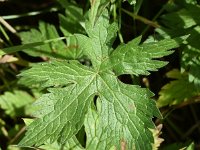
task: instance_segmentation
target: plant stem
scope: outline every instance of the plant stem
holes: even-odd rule
[[[118,35],[121,43],[125,43],[124,42],[121,32],[121,9],[122,11],[121,4],[121,0],[119,2],[119,13],[118,26],[119,26]]]
[[[170,126],[171,126],[174,131],[176,131],[176,133],[178,133],[180,137],[184,134],[183,133],[172,121],[168,118],[165,119]]]
[[[24,127],[20,129],[20,131],[14,136],[15,137],[11,139],[9,143],[11,144],[15,142],[20,136],[21,134],[25,132],[26,128],[25,125]]]
[[[193,105],[189,105],[190,108],[194,119],[196,124],[199,123],[199,119],[197,115],[196,116],[195,107],[194,109]],[[198,131],[200,135],[200,126],[198,126]]]
[[[0,79],[2,80],[4,85],[5,85],[6,88],[10,90],[11,89],[9,85],[9,84],[4,77],[0,75]]]
[[[12,45],[11,41],[9,37],[1,25],[0,26],[0,30],[5,38],[8,42],[11,46]],[[5,43],[4,41],[5,45],[8,45]],[[2,39],[2,41],[3,41],[3,40]]]
[[[10,139],[8,132],[4,126],[0,128],[2,129],[1,130],[4,136],[8,139]]]
[[[173,2],[173,0],[168,0],[168,1],[159,11],[154,17],[152,20],[154,23],[156,19],[162,14],[165,9],[165,5]],[[150,26],[149,25],[143,30],[142,35],[143,35],[149,30]]]
[[[17,34],[17,31],[8,23],[0,16],[0,23],[2,23],[11,33],[16,34]]]
[[[168,135],[168,136],[174,140],[174,141],[178,141],[179,139],[174,133],[171,129],[171,126],[170,128],[168,124],[164,124],[165,128],[167,129]]]
[[[113,1],[111,1],[111,8],[113,12],[113,16],[115,22],[117,19],[116,6],[115,0]]]
[[[4,40],[0,38],[0,44],[1,42],[3,46],[4,45],[8,47],[10,45],[8,44],[4,41]],[[2,48],[1,46],[0,48]]]
[[[54,8],[56,7],[45,10],[39,11],[35,11],[27,13],[19,14],[15,15],[3,16],[1,17],[6,20],[17,19],[23,17],[34,16],[46,13],[51,12],[56,12],[60,10],[60,8]]]
[[[154,17],[152,20],[154,23],[155,21],[160,15],[164,10],[164,5],[160,10]],[[149,24],[143,31],[142,34],[143,35],[149,30],[150,26]],[[161,26],[157,27],[158,28]]]
[[[163,116],[163,119],[161,120],[165,120],[175,109],[176,108],[171,108],[167,110],[163,113],[162,112]]]
[[[159,28],[161,26],[157,23],[152,21],[147,19],[147,18],[140,16],[134,13],[128,11],[122,8],[121,9],[121,10],[130,16],[136,19],[137,20],[138,20],[150,26],[152,26],[156,28]]]
[[[198,129],[200,125],[200,121],[197,121],[199,122],[195,122],[197,123],[193,125],[182,137],[182,139],[184,139],[188,137],[193,131],[194,133],[194,131],[197,127]]]

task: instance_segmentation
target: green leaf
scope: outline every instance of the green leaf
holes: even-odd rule
[[[30,48],[34,48],[38,46],[39,46],[53,42],[56,42],[60,40],[66,39],[66,37],[59,37],[57,38],[46,40],[36,42],[32,42],[27,44],[20,45],[6,48],[0,49],[1,51],[0,50],[1,55],[13,53],[19,51],[23,51],[21,50],[27,49],[29,50]]]
[[[158,30],[157,31],[161,36],[171,38],[183,35],[190,34],[186,41],[187,41],[187,45],[181,47],[181,73],[185,72],[188,75],[180,75],[183,76],[172,82],[163,87],[166,89],[161,91],[160,103],[163,102],[163,103],[159,105],[171,105],[180,103],[189,99],[193,96],[197,96],[200,92],[198,90],[200,86],[200,70],[199,72],[200,64],[200,47],[199,43],[200,35],[200,23],[199,18],[200,9],[196,2],[192,0],[186,0],[183,2],[173,3],[170,5],[168,5],[168,11],[170,12],[162,16],[162,22],[166,27]],[[181,90],[181,88],[185,89],[177,93],[175,91]],[[188,92],[183,93],[188,87]],[[187,88],[182,88],[186,86]]]
[[[111,64],[115,71],[117,75],[124,74],[129,74],[140,75],[138,74],[148,75],[150,70],[151,71],[156,71],[157,69],[162,67],[168,63],[154,59],[171,54],[174,51],[166,51],[173,48],[178,47],[181,42],[181,38],[176,38],[178,39],[166,39],[158,42],[152,43],[146,43],[141,45],[137,45],[135,44],[135,40],[133,40],[127,44],[122,45],[117,48],[111,55],[110,59],[111,61],[110,65]]]
[[[187,146],[186,150],[194,150],[195,148],[194,142],[191,143],[191,144]]]
[[[52,143],[49,141],[48,141],[43,145],[38,148],[49,150],[56,150],[64,148],[66,149],[70,149],[83,150],[82,146],[81,146],[76,138],[77,137],[73,137],[66,142],[68,143],[62,144],[62,145],[57,142]],[[23,118],[24,123],[25,121],[26,126],[30,125],[34,120],[34,119]],[[48,109],[51,111],[53,110],[53,107]]]
[[[116,35],[117,29],[117,27],[115,23],[114,23],[110,25],[109,23],[108,16],[106,11],[105,10],[101,17],[99,18],[94,27],[89,23],[91,22],[86,22],[86,31],[89,37],[79,34],[76,35],[78,42],[81,46],[80,48],[86,56],[87,56],[91,59],[93,67],[97,69],[102,65],[102,61],[108,58],[109,53],[110,53],[114,50],[109,46],[113,44]]]
[[[157,102],[157,106],[160,107],[162,107],[168,105],[175,105],[183,102],[187,100],[193,96],[196,96],[194,95],[198,94],[198,90],[195,88],[194,84],[190,83],[188,80],[188,75],[186,74],[182,74],[177,70],[173,70],[167,73],[167,77],[172,78],[177,80],[174,80],[162,87],[161,91],[159,93],[160,96]]]
[[[102,149],[107,149],[116,148],[118,149],[124,145],[128,149],[151,149],[151,144],[153,140],[151,136],[151,133],[148,128],[144,128],[144,124],[150,128],[154,128],[151,119],[147,119],[146,117],[152,114],[159,117],[160,115],[156,109],[154,104],[152,100],[149,100],[145,98],[152,94],[146,90],[136,86],[129,87],[129,90],[126,89],[126,85],[122,84],[122,87],[117,87],[123,91],[119,92],[114,92],[105,87],[109,94],[103,93],[102,92],[103,98],[100,97],[97,101],[98,105],[97,106],[98,111],[90,110],[86,117],[85,125],[87,136],[87,146],[86,144],[88,150],[97,149],[97,150]],[[113,102],[109,99],[105,99],[111,94],[112,94],[114,98]],[[141,104],[146,101],[149,101],[146,107]],[[136,98],[143,101],[134,101]],[[130,95],[130,89],[134,91]],[[147,113],[144,117],[143,115],[144,111]],[[140,90],[141,95],[137,94]],[[142,107],[146,108],[146,110],[142,109]],[[111,85],[106,85],[111,87]]]
[[[179,27],[178,28],[182,27],[180,28],[184,27],[182,28],[188,28],[195,25],[196,24],[195,20],[191,17],[190,16],[191,14],[187,11],[189,10],[183,9],[179,10],[181,11],[170,13],[168,14],[163,16],[162,19],[163,17],[163,22],[169,26],[175,25],[175,24],[177,25],[172,27],[175,28]]]
[[[140,37],[127,44],[120,46],[115,50],[111,47],[116,35],[116,24],[109,24],[109,17],[108,12],[105,8],[100,16],[96,15],[90,13],[95,12],[97,15],[97,9],[100,4],[100,1],[92,1],[92,8],[89,15],[89,21],[86,22],[86,31],[88,36],[80,34],[75,34],[81,50],[91,61],[92,66],[85,66],[76,61],[53,61],[45,63],[36,64],[32,68],[21,73],[22,78],[21,82],[28,86],[37,85],[43,88],[47,88],[49,92],[41,97],[36,104],[40,108],[36,112],[36,119],[28,126],[26,135],[19,144],[22,146],[39,146],[48,141],[52,143],[57,141],[61,144],[64,144],[74,137],[84,124],[85,125],[87,137],[88,137],[86,149],[119,149],[122,145],[126,145],[127,149],[141,149],[152,150],[153,137],[149,128],[154,128],[152,117],[162,117],[154,101],[150,98],[154,95],[149,90],[136,85],[130,85],[122,83],[118,78],[118,74],[132,73],[136,71],[137,74],[147,73],[147,70],[154,70],[164,65],[161,61],[155,61],[160,65],[156,65],[152,58],[158,58],[172,53],[167,50],[178,46],[179,41],[173,39],[161,41],[162,42],[138,45],[140,42]],[[130,71],[126,71],[128,66],[122,64],[127,59],[131,61],[131,65]],[[138,65],[133,63],[142,62],[145,66],[145,60],[147,63],[147,67],[142,68]],[[130,56],[134,58],[135,62],[131,60]],[[129,55],[124,56],[127,51]],[[146,59],[141,59],[142,55]],[[123,62],[115,61],[119,59]],[[115,67],[120,65],[120,69]],[[120,73],[114,73],[118,71]]]
[[[83,14],[83,10],[80,8],[76,6],[72,5],[69,5],[64,8],[66,8],[65,12],[65,16],[61,14],[59,14],[59,18],[61,31],[62,31],[65,36],[68,36],[75,33],[85,33],[84,26],[85,28],[85,20]],[[73,25],[73,29],[72,27]]]
[[[136,0],[136,3],[134,5],[134,13],[137,14],[138,14],[139,10],[140,10],[143,3],[143,0]]]
[[[20,143],[22,144],[31,145],[35,144],[40,145],[46,141],[50,137],[50,142],[60,139],[60,142],[63,143],[79,130],[83,124],[84,116],[91,101],[92,96],[94,96],[95,92],[95,87],[94,83],[95,74],[87,70],[85,71],[80,68],[78,72],[72,68],[69,70],[58,66],[54,64],[54,68],[53,66],[52,69],[58,69],[65,70],[70,73],[72,78],[66,81],[72,84],[65,88],[59,89],[60,88],[52,89],[50,94],[48,94],[49,100],[53,99],[55,101],[54,110],[50,112],[42,118],[35,121],[27,128],[31,131],[27,133],[27,137]],[[47,85],[51,85],[55,81],[51,80],[53,81]],[[84,73],[86,75],[81,75],[80,71]],[[55,72],[52,74],[56,76]],[[54,136],[49,137],[51,134]],[[56,83],[59,84],[59,81]],[[62,80],[59,76],[60,80]],[[77,77],[75,75],[76,73]]]
[[[77,41],[73,35],[67,35],[67,37],[61,39],[67,39],[67,44],[60,40],[51,40],[51,42],[49,42],[39,43],[37,42],[40,41],[47,41],[51,39],[60,39],[60,37],[57,32],[55,27],[52,25],[42,22],[40,22],[39,26],[39,30],[33,29],[30,30],[32,31],[22,32],[21,31],[20,36],[22,40],[22,44],[23,44],[20,50],[26,49],[23,51],[26,53],[27,53],[32,56],[44,56],[52,58],[72,59],[75,59],[81,57],[81,51],[79,51],[79,49],[77,45]],[[39,44],[31,46],[33,45],[24,47],[25,45],[29,45],[29,43],[33,43],[31,42],[35,42]]]
[[[34,120],[35,119],[23,118],[23,120],[26,126],[30,125]]]
[[[199,69],[200,65],[200,48],[196,48],[191,46],[192,45],[190,45],[186,46],[183,50],[182,57],[182,67],[183,69],[188,71],[189,76],[189,80],[191,84],[192,82],[198,89],[200,86],[200,73]],[[193,40],[195,40],[194,38]]]
[[[49,63],[41,63],[33,65],[33,66],[30,70],[24,71],[19,75],[24,76],[21,80],[20,83],[22,83],[28,86],[29,85],[34,85],[39,84],[42,88],[46,87],[55,86],[66,86],[69,84],[76,83],[76,80],[80,78],[82,80],[84,77],[89,76],[93,74],[93,70],[89,68],[86,66],[81,65],[79,62],[75,61],[53,61]]]
[[[47,150],[57,150],[61,149],[72,150],[70,149],[75,150],[84,150],[76,138],[77,137],[73,137],[69,139],[66,144],[61,145],[57,142],[51,143],[52,142],[48,142],[41,146],[39,148]]]
[[[79,49],[78,44],[76,38],[72,35],[75,33],[80,33],[85,34],[85,19],[83,15],[83,10],[77,6],[68,4],[68,5],[65,6],[66,11],[65,12],[65,16],[61,14],[59,14],[60,28],[64,35],[68,37],[67,44],[67,45],[69,48],[68,52],[67,50],[66,58],[69,59],[77,59],[82,57],[82,51]],[[62,4],[63,6],[63,1]],[[66,4],[66,1],[65,2]]]
[[[189,38],[187,40],[187,46],[184,47],[183,50],[182,65],[185,70],[188,70],[188,68],[192,68],[193,64],[194,66],[199,63],[198,56],[200,52],[199,40],[200,36],[200,22],[199,20],[200,18],[198,14],[200,13],[200,9],[195,3],[194,5],[190,4],[186,4],[184,5],[179,5],[183,7],[181,7],[177,9],[171,11],[167,14],[162,17],[162,22],[169,28],[162,28],[162,31],[158,30],[162,37],[164,31],[165,34],[164,37],[168,36],[173,37],[179,36],[182,35],[190,34]],[[195,62],[191,62],[194,58]]]
[[[7,53],[4,53],[1,49],[0,52],[0,58],[4,55]]]
[[[5,92],[3,96],[2,94],[0,97],[0,105],[1,109],[5,110],[6,114],[10,115],[11,117],[23,115],[27,115],[31,113],[32,111],[32,107],[30,105],[34,100],[35,99],[26,92],[17,90],[12,93],[10,92]]]
[[[22,44],[26,44],[34,42],[43,41],[48,40],[54,38],[58,38],[60,37],[57,32],[55,27],[52,25],[42,22],[40,22],[39,25],[39,30],[33,29],[30,30],[32,31],[25,32],[21,32],[20,35],[22,42]],[[40,46],[33,48],[28,49],[23,52],[25,52],[32,56],[42,56],[55,57],[59,57],[63,58],[65,55],[67,51],[65,43],[62,41],[56,41],[58,42],[54,42]]]

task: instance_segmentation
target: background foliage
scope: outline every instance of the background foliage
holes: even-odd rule
[[[153,56],[146,55],[138,52],[139,57],[152,64],[152,60],[145,59],[145,57],[158,58],[159,62],[154,60],[154,67],[147,65],[147,69],[151,74],[138,70],[121,75],[126,70],[119,70],[123,67],[119,65],[114,68],[120,76],[118,78],[124,83],[138,85],[148,88],[155,93],[154,99],[164,118],[154,118],[153,120],[157,128],[151,132],[154,137],[154,143],[151,149],[162,149],[177,150],[181,148],[188,149],[199,149],[200,135],[199,109],[200,77],[200,16],[200,8],[198,0],[170,0],[162,1],[154,0],[150,1],[146,0],[130,0],[126,1],[118,0],[112,0],[109,5],[105,0],[103,6],[109,7],[109,23],[115,22],[110,29],[110,37],[117,35],[115,40],[111,38],[107,45],[111,46],[115,49],[119,44],[126,43],[133,39],[139,43],[146,43],[146,49],[144,44],[140,45],[145,51],[153,47],[152,52]],[[12,49],[3,49],[9,53],[0,52],[0,140],[0,147],[3,149],[32,149],[15,147],[24,136],[25,132],[25,126],[24,121],[28,126],[32,121],[32,119],[26,119],[22,120],[22,118],[32,118],[32,116],[43,116],[52,110],[53,101],[49,101],[49,97],[59,97],[59,93],[65,93],[70,89],[59,89],[65,86],[61,84],[55,85],[53,81],[44,83],[45,78],[38,81],[33,75],[42,76],[38,63],[43,61],[42,65],[51,60],[58,61],[52,64],[52,72],[45,72],[46,78],[54,71],[53,66],[61,66],[65,63],[59,63],[62,59],[73,60],[79,60],[83,65],[90,66],[93,60],[87,57],[82,47],[77,46],[77,38],[73,33],[85,34],[91,31],[85,31],[87,17],[90,6],[90,1],[86,0],[82,1],[64,0],[27,1],[19,0],[15,1],[10,0],[6,1],[0,1],[0,48],[5,48],[21,44],[25,46]],[[91,122],[99,126],[95,121],[99,117],[92,109],[87,115],[87,119],[84,120],[85,128],[81,128],[77,134],[68,140],[64,147],[57,142],[45,141],[44,145],[40,146],[40,149],[68,149],[72,147],[75,149],[82,149],[88,144],[87,142],[94,139],[91,129]],[[155,42],[165,39],[163,43],[169,42],[169,46],[166,50],[177,47],[170,38],[183,37],[187,40],[182,45],[175,49],[174,53],[170,55],[171,51],[165,52],[162,48],[162,44],[156,48],[150,45],[148,48],[148,43]],[[122,61],[134,62],[131,51]],[[168,61],[169,63],[164,67],[155,72],[156,69],[164,65],[160,61]],[[57,93],[57,95],[46,94],[41,97],[42,94],[46,93],[49,86],[52,93]],[[113,54],[120,59],[123,54],[123,47],[120,53]],[[18,78],[21,71],[25,78]],[[90,19],[95,21],[95,16],[90,15]],[[48,109],[37,109],[44,106],[48,106]],[[57,38],[64,37],[68,37],[61,40]],[[32,66],[33,70],[26,70]],[[121,144],[121,149],[123,149],[123,140]],[[153,111],[151,107],[147,112]],[[6,21],[11,25],[5,24]],[[88,134],[86,139],[85,132]],[[128,46],[134,46],[129,43]],[[74,70],[77,71],[74,64]],[[141,35],[143,37],[136,38]],[[63,83],[62,79],[59,83]],[[32,44],[34,42],[40,42]]]

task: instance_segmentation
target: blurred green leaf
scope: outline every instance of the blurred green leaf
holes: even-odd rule
[[[161,91],[159,93],[159,100],[158,98],[157,105],[158,107],[162,107],[168,105],[174,105],[179,104],[198,94],[200,91],[193,85],[195,84],[190,83],[188,79],[188,74],[186,73],[181,74],[178,70],[173,70],[167,73],[167,77],[169,78],[176,79],[174,80],[162,87]]]
[[[0,58],[7,53],[4,52],[4,51],[0,50]]]
[[[22,45],[27,44],[35,42],[44,41],[52,39],[59,39],[60,37],[56,30],[56,28],[52,25],[42,22],[40,22],[39,25],[39,30],[33,29],[30,30],[32,31],[22,32],[21,31],[20,36],[22,40]],[[52,41],[47,44],[35,47],[30,47],[23,51],[26,53],[27,53],[32,56],[44,56],[56,58],[65,58],[66,54],[68,50],[66,45],[63,41],[59,40],[61,41],[56,40],[58,41]]]
[[[39,46],[53,42],[56,42],[60,40],[66,39],[66,37],[58,37],[60,38],[56,38],[42,41],[29,43],[21,45],[9,47],[7,48],[0,49],[0,54],[2,55],[6,53],[7,54],[13,53],[19,51],[21,51],[25,49],[28,50],[26,49],[30,50],[31,48],[35,49],[33,48]]]
[[[65,11],[65,15],[59,14],[59,18],[61,31],[62,31],[65,36],[67,36],[71,35],[75,33],[85,33],[84,26],[85,28],[85,19],[83,15],[83,11],[82,9],[78,7],[73,5],[68,5],[70,6],[67,6]]]
[[[34,100],[35,99],[26,92],[24,91],[20,91],[16,90],[13,92],[6,92],[2,95],[0,97],[0,105],[1,109],[5,110],[6,114],[11,116],[12,117],[16,116],[29,115],[31,114],[33,110],[31,105]]]
[[[188,43],[180,48],[180,67],[181,69],[180,76],[175,80],[164,86],[159,94],[161,95],[158,101],[158,105],[161,106],[178,104],[185,101],[189,100],[193,96],[197,96],[200,90],[198,90],[200,86],[200,44],[199,46],[200,38],[200,8],[198,4],[197,6],[197,1],[193,0],[186,0],[184,1],[177,1],[168,3],[166,9],[168,12],[161,17],[161,22],[166,26],[156,30],[161,37],[167,38],[171,38],[188,34],[190,35],[186,41]]]

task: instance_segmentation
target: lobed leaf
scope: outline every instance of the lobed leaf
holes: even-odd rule
[[[76,61],[69,61],[71,62],[63,61],[53,61],[49,63],[40,63],[35,65],[30,69],[22,72],[19,76],[24,76],[24,77],[20,79],[19,83],[23,83],[23,84],[28,86],[29,85],[33,86],[34,85],[38,85],[43,88],[53,86],[59,87],[66,86],[69,84],[74,84],[80,80],[84,79],[86,77],[84,76],[89,76],[93,74],[92,70],[87,67],[82,65]]]
[[[125,74],[129,74],[140,75],[140,74],[144,75],[148,75],[150,70],[151,71],[156,71],[157,69],[162,67],[168,63],[158,60],[154,59],[159,58],[170,54],[174,51],[167,51],[170,49],[178,47],[183,40],[182,38],[177,38],[175,39],[167,39],[157,42],[153,43],[147,43],[139,45],[135,44],[136,40],[133,40],[127,44],[121,45],[111,54],[110,59],[110,64],[114,70],[117,75]],[[110,66],[108,65],[106,64],[106,66]]]
[[[149,98],[152,94],[148,90],[140,88],[139,86],[134,86],[126,85],[117,80],[109,74],[103,74],[99,80],[99,85],[101,85],[98,90],[99,94],[99,98],[97,100],[97,112],[92,110],[88,114],[87,120],[85,123],[86,132],[88,136],[87,145],[87,149],[109,149],[113,147],[119,150],[123,142],[128,149],[151,149],[151,143],[153,142],[153,138],[151,137],[151,133],[148,128],[154,128],[153,121],[152,123],[151,118],[154,114],[154,116],[161,117],[158,110],[155,106],[155,102]]]
[[[114,51],[111,46],[115,38],[117,29],[115,24],[109,24],[109,17],[107,9],[100,11],[101,1],[97,0],[92,2],[92,7],[89,19],[86,23],[86,29],[87,35],[77,34],[75,35],[81,50],[91,61],[92,65],[88,67],[74,61],[53,61],[49,63],[44,63],[35,65],[30,69],[21,73],[22,78],[20,82],[29,85],[39,84],[43,88],[48,88],[49,92],[42,96],[36,105],[40,106],[36,113],[37,118],[28,126],[26,135],[19,144],[22,146],[30,146],[32,145],[39,146],[48,141],[52,143],[56,141],[63,145],[76,135],[83,125],[85,125],[87,137],[87,142],[86,149],[119,149],[122,145],[129,149],[141,149],[150,150],[152,147],[153,137],[149,128],[155,127],[152,121],[153,116],[161,117],[160,113],[155,103],[151,98],[154,95],[148,90],[135,85],[128,85],[123,83],[118,79],[118,75],[126,73],[147,74],[148,70],[155,70],[164,65],[162,61],[151,60],[170,54],[167,50],[178,46],[179,42],[175,39],[162,41],[157,43],[153,43],[138,45],[140,42],[140,38],[137,38],[131,42],[120,46]],[[123,64],[126,59],[130,62],[130,72]],[[145,65],[143,67],[135,64],[132,59]],[[91,12],[96,12],[92,15]],[[159,64],[157,66],[155,62]]]

